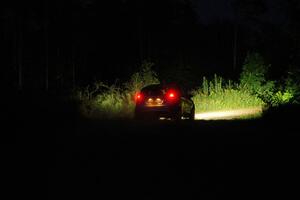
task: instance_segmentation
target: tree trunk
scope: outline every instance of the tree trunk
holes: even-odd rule
[[[142,63],[144,59],[144,52],[143,37],[143,30],[142,25],[143,27],[142,22],[142,17],[139,17],[138,22],[138,34],[139,50],[140,62]]]
[[[45,14],[44,29],[45,51],[45,88],[47,92],[49,88],[49,48],[48,50],[49,46],[48,27],[48,4],[47,0],[45,1],[44,10]]]
[[[74,44],[73,37],[72,38],[72,44],[71,49],[72,47],[71,51],[72,55],[71,56],[72,72],[72,85],[73,89],[75,88],[76,84],[76,76],[75,61],[75,51],[76,53],[75,48],[76,50],[75,46],[76,47]]]
[[[72,80],[73,90],[75,88],[76,82],[76,77],[75,74],[76,76],[75,68],[75,64],[73,59],[72,64]]]
[[[234,26],[234,36],[233,40],[234,38],[233,45],[233,70],[235,73],[237,66],[237,48],[238,32],[238,24],[237,15],[236,18]]]
[[[23,89],[23,33],[22,24],[22,20],[20,16],[18,16],[17,20],[18,26],[17,28],[18,30],[15,36],[15,40],[17,48],[17,53],[16,60],[18,75],[18,89],[21,90]]]
[[[234,37],[233,52],[233,70],[236,71],[237,59],[237,45],[238,29],[238,25],[236,22],[234,29]]]

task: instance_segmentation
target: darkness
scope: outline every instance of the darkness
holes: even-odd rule
[[[23,1],[3,1],[0,10],[1,73],[2,105],[1,162],[4,167],[2,181],[5,185],[3,191],[13,199],[27,197],[42,199],[46,196],[50,199],[116,199],[134,196],[138,199],[168,199],[173,198],[190,199],[194,198],[221,199],[228,192],[230,197],[258,197],[262,193],[264,198],[292,195],[297,190],[291,179],[299,177],[297,159],[299,150],[297,145],[299,107],[289,106],[268,111],[260,120],[189,122],[153,122],[137,123],[133,120],[90,121],[81,117],[73,104],[69,104],[58,98],[67,96],[72,89],[90,84],[98,80],[110,83],[127,81],[138,69],[143,61],[155,62],[154,69],[162,81],[170,77],[186,80],[191,88],[199,85],[203,76],[212,76],[216,73],[222,77],[238,80],[247,52],[260,53],[270,65],[271,80],[279,80],[290,67],[300,68],[300,2],[296,0],[110,0],[83,0],[63,1],[59,0]]]
[[[237,79],[247,52],[257,52],[263,55],[267,63],[272,65],[271,70],[275,80],[292,65],[298,66],[299,62],[298,11],[300,4],[296,1],[284,1],[250,0],[244,1],[234,0],[226,1],[222,0],[206,1],[186,0],[146,1],[119,0],[111,1],[75,0],[73,1],[30,1],[22,2],[10,1],[3,4],[1,14],[2,28],[1,35],[1,48],[4,55],[1,60],[2,64],[3,79],[8,87],[16,89],[20,87],[32,90],[54,90],[67,89],[74,86],[90,84],[96,80],[101,80],[107,82],[113,82],[117,79],[123,81],[127,80],[131,74],[137,70],[141,63],[146,60],[155,63],[155,69],[163,80],[170,73],[180,69],[188,69],[193,76],[190,81],[195,83],[199,77],[212,75],[216,73],[228,78]]]

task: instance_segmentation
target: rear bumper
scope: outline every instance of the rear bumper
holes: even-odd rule
[[[135,111],[135,115],[154,115],[162,117],[172,117],[172,116],[180,114],[181,109],[180,106],[176,105],[172,106],[149,106],[145,106],[141,105],[143,106],[136,106]]]

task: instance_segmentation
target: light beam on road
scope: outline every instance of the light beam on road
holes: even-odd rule
[[[227,120],[233,119],[237,119],[243,117],[249,116],[258,115],[262,113],[262,108],[249,108],[247,109],[230,110],[226,111],[217,111],[213,112],[197,113],[195,115],[195,119],[198,120],[218,120],[229,119]]]

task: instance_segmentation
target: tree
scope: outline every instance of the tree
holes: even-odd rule
[[[268,80],[268,71],[270,67],[270,65],[266,65],[263,58],[260,54],[256,53],[248,53],[247,57],[246,57],[242,72],[240,76],[240,84],[243,90],[244,89],[248,90],[253,94],[254,94],[260,98],[265,102],[267,103],[271,103],[273,94],[274,94],[275,90],[275,82],[273,81]]]
[[[299,67],[300,61],[300,25],[299,21],[300,17],[300,2],[297,0],[280,0],[280,5],[286,17],[286,22],[284,27],[283,27],[288,38],[292,39],[293,43],[292,50],[292,54],[290,55],[292,64],[298,65]]]
[[[234,12],[234,16],[233,47],[233,69],[235,70],[237,66],[237,55],[238,49],[239,43],[238,45],[238,40],[242,31],[240,29],[244,27],[247,27],[248,31],[253,32],[250,34],[248,34],[248,37],[252,37],[256,35],[263,28],[261,25],[261,19],[258,17],[260,16],[266,12],[266,1],[264,0],[233,0],[232,3],[232,7]]]

